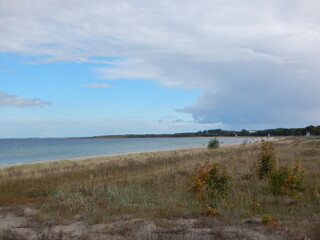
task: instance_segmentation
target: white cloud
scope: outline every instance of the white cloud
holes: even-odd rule
[[[94,88],[108,88],[112,87],[111,85],[103,83],[88,83],[90,84],[86,84],[82,85],[83,87]]]
[[[0,52],[12,52],[33,55],[44,56],[43,62],[62,61],[90,61],[91,56],[114,57],[119,60],[109,62],[107,67],[98,70],[102,78],[109,79],[146,79],[156,81],[166,86],[203,90],[196,103],[179,110],[191,114],[196,121],[206,123],[218,122],[252,124],[274,124],[278,123],[303,124],[320,122],[320,101],[317,96],[320,91],[319,71],[320,57],[320,5],[318,0],[282,0],[258,1],[250,0],[236,1],[206,0],[196,1],[190,0],[136,1],[126,0],[122,1],[110,0],[106,1],[94,0],[90,1],[58,0],[13,0],[0,2],[0,28],[2,35],[0,42]]]
[[[10,95],[4,92],[0,91],[0,108],[1,106],[18,107],[22,108],[25,107],[41,107],[46,106],[51,104],[50,102],[41,100],[36,98],[26,98],[14,95]]]

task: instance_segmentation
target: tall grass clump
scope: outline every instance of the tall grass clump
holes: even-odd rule
[[[257,172],[259,180],[266,180],[276,168],[276,156],[274,147],[272,142],[262,140],[261,145],[261,152],[258,161],[258,167]]]
[[[220,144],[218,139],[216,138],[214,138],[210,140],[208,144],[208,148],[211,149],[215,149],[219,148]]]

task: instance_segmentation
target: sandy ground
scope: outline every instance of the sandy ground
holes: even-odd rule
[[[42,240],[46,239],[51,240],[83,239],[106,240],[126,240],[130,239],[137,240],[165,239],[170,240],[177,239],[192,240],[207,240],[211,239],[228,240],[273,240],[296,239],[307,239],[303,234],[293,233],[292,230],[284,229],[267,228],[262,222],[260,218],[246,219],[238,225],[227,225],[217,218],[202,217],[194,218],[170,220],[164,220],[157,224],[146,219],[134,219],[129,216],[120,216],[109,223],[103,224],[88,225],[76,217],[74,220],[63,224],[56,224],[52,222],[38,222],[35,217],[38,211],[27,208],[19,215],[15,214],[4,208],[0,209],[0,239],[38,240]]]

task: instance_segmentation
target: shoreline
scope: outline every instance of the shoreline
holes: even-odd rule
[[[51,163],[25,164],[0,170],[1,187],[0,238],[21,239],[35,239],[40,237],[46,239],[54,237],[62,238],[105,239],[140,239],[145,236],[149,238],[158,237],[165,239],[191,239],[195,237],[210,239],[214,234],[230,239],[236,236],[252,240],[257,236],[266,239],[291,239],[296,236],[300,239],[307,237],[317,239],[318,227],[314,219],[320,216],[309,214],[318,212],[318,200],[315,196],[315,187],[320,185],[320,176],[316,174],[320,168],[320,162],[318,162],[320,138],[280,138],[263,138],[275,144],[273,152],[277,157],[277,167],[287,166],[292,170],[295,166],[294,161],[301,158],[301,173],[303,170],[303,191],[297,190],[280,195],[274,194],[271,181],[258,181],[257,167],[261,154],[261,138],[247,139],[247,144],[234,143],[221,145],[217,150],[202,147],[179,150],[122,154],[118,156],[96,156],[96,158],[81,158],[64,161],[55,161]],[[198,181],[213,168],[223,171],[223,176],[228,176],[227,187],[228,195],[226,199],[217,198],[211,199],[198,198],[197,192]],[[265,216],[269,216],[281,225],[272,225],[263,223]],[[254,212],[252,206],[253,197],[255,202],[264,207]],[[210,204],[215,201],[214,211],[212,215]],[[80,163],[80,159],[89,159]],[[269,231],[272,226],[276,231]],[[301,226],[301,222],[307,223]]]
[[[33,161],[21,163],[17,163],[7,164],[0,165],[0,169],[8,168],[18,166],[36,164],[41,164],[58,162],[67,161],[81,161],[92,160],[102,158],[109,158],[119,156],[124,156],[133,154],[152,153],[160,152],[175,151],[193,149],[201,148],[205,148],[205,146],[200,146],[198,147],[191,147],[175,149],[159,150],[142,151],[132,152],[118,153],[110,154],[98,155],[86,156],[69,158],[65,158],[48,160]]]
[[[0,165],[0,169],[4,169],[12,167],[20,167],[24,165],[29,166],[27,165],[38,164],[42,164],[58,162],[67,161],[79,161],[92,160],[102,158],[109,158],[117,156],[122,156],[134,154],[149,153],[162,152],[173,151],[177,151],[182,150],[207,148],[206,144],[205,146],[200,146],[181,148],[174,149],[158,150],[143,151],[131,152],[118,153],[110,154],[97,155],[87,156],[78,157],[66,158],[56,159],[46,160],[34,161],[19,163],[13,163]],[[256,137],[254,138],[247,138],[251,140],[246,144],[251,144],[259,142],[264,139],[267,139],[264,137]],[[243,144],[243,142],[238,142],[236,143],[223,143],[219,145],[222,147],[235,146]],[[274,137],[268,138],[268,140],[273,141],[276,139]]]

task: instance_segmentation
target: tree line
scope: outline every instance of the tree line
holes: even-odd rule
[[[304,136],[308,133],[313,136],[320,136],[320,124],[319,126],[315,126],[311,125],[310,126],[303,128],[281,128],[273,129],[261,130],[254,132],[249,135],[254,136],[268,136],[269,134],[272,136]]]
[[[261,130],[253,131],[249,131],[243,128],[241,131],[227,130],[217,129],[207,130],[195,132],[191,132],[168,134],[138,134],[116,135],[111,135],[88,137],[91,138],[155,138],[178,137],[224,137],[247,136],[304,136],[308,133],[313,136],[320,136],[320,126],[311,126],[313,125],[303,128],[282,128]]]
[[[270,129],[253,131],[249,131],[245,129],[243,129],[240,131],[228,131],[220,129],[209,130],[201,131],[194,133],[182,133],[172,134],[176,137],[198,137],[196,136],[210,137],[227,136],[225,137],[244,136],[298,136],[304,136],[308,133],[313,136],[320,136],[320,125],[318,126],[311,126],[313,125],[303,128],[284,128]]]

